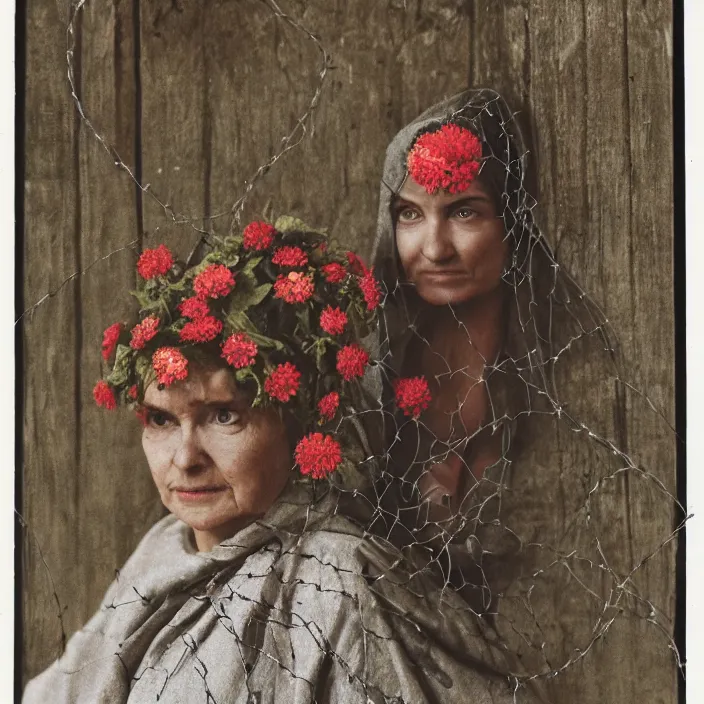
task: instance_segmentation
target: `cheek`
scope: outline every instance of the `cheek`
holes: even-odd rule
[[[407,229],[404,229],[399,232],[397,229],[395,236],[396,246],[400,267],[409,279],[411,278],[413,267],[420,251],[419,237]]]
[[[173,453],[172,443],[163,438],[156,438],[147,430],[143,431],[142,444],[146,459],[153,479],[160,493],[165,484]]]
[[[461,232],[455,239],[457,252],[467,268],[474,270],[478,276],[484,275],[491,276],[500,275],[504,268],[508,254],[508,245],[504,235],[503,226],[497,227],[492,222],[492,226],[470,234]]]

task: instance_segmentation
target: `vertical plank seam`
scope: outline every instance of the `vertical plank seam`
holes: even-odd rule
[[[202,141],[202,147],[204,163],[203,220],[202,227],[203,231],[209,231],[211,210],[211,201],[212,153],[212,113],[210,107],[210,89],[208,65],[208,54],[206,48],[206,17],[201,17],[201,47],[203,58],[202,64],[203,70],[202,108],[203,112]],[[207,6],[203,7],[202,13],[207,13]]]
[[[633,232],[633,196],[632,192],[633,182],[633,170],[631,124],[631,88],[629,74],[628,29],[628,0],[622,0],[623,43],[622,41],[623,62],[624,98],[626,102],[626,108],[624,112],[624,132],[626,141],[628,208],[628,221],[627,225],[628,245],[628,267],[631,319],[635,320],[635,292]],[[631,503],[630,471],[624,474],[625,483],[624,490],[625,512],[628,543],[628,558],[632,566],[634,558]],[[628,434],[627,391],[622,386],[621,393],[616,393],[616,400],[620,407],[617,410],[617,422],[620,427],[622,435],[621,444],[625,452],[629,453]]]
[[[134,163],[136,183],[135,188],[135,200],[138,248],[141,252],[144,239],[144,206],[142,185],[143,171],[142,146],[142,93],[141,70],[141,29],[140,0],[133,0],[133,53],[135,98],[134,131]]]
[[[73,303],[75,326],[74,388],[75,421],[74,434],[75,439],[74,460],[76,464],[76,470],[80,471],[82,444],[81,428],[82,424],[82,380],[81,367],[83,336],[82,321],[82,276],[76,276],[73,294]],[[81,142],[82,120],[79,113],[74,110],[74,159],[75,179],[74,194],[75,200],[74,227],[75,271],[82,271],[81,234],[82,230],[81,183]],[[83,14],[79,13],[75,20],[75,50],[73,54],[75,82],[83,96],[82,75],[82,40]],[[74,492],[74,507],[79,505],[80,482],[76,481]],[[79,539],[78,524],[74,521],[75,539]]]

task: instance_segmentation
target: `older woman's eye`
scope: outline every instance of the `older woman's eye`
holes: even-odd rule
[[[239,421],[239,415],[229,409],[223,408],[217,410],[215,414],[215,419],[218,424],[223,425],[233,425]]]
[[[164,427],[168,424],[170,419],[168,417],[165,413],[158,411],[148,411],[146,415],[146,424],[151,426],[158,427]]]

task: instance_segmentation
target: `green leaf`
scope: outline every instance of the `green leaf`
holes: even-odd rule
[[[260,333],[258,329],[246,315],[243,311],[234,311],[226,315],[226,321],[228,325],[233,332],[246,332],[259,346],[267,348],[274,348],[278,350],[282,350],[284,346],[280,341],[264,336]]]
[[[115,362],[111,372],[106,379],[109,384],[115,387],[126,385],[130,377],[130,365],[134,352],[130,347],[123,345],[117,344]]]
[[[282,234],[287,232],[298,231],[306,233],[311,233],[320,235],[327,238],[327,230],[316,229],[309,226],[301,220],[292,216],[285,215],[279,217],[274,224],[275,229]]]

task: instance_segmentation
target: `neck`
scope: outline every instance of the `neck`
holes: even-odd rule
[[[436,331],[455,329],[461,326],[462,334],[472,341],[472,345],[484,359],[492,360],[498,355],[502,340],[505,303],[505,290],[500,286],[487,293],[460,304],[438,306],[427,309],[426,324]]]
[[[259,518],[261,516],[249,516],[245,517],[241,517],[210,530],[201,530],[193,529],[195,542],[198,552],[209,552],[216,546],[235,535]]]

